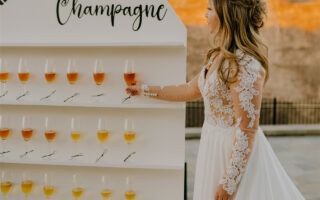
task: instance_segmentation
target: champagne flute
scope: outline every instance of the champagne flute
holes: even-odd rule
[[[75,174],[73,174],[73,183],[72,194],[75,199],[76,200],[77,200],[82,197],[84,190],[82,186],[81,188],[81,183],[80,185],[78,178],[79,180],[79,175]]]
[[[51,199],[49,198],[54,195],[55,191],[55,187],[52,183],[52,180],[50,174],[46,173],[44,175],[44,181],[43,192],[47,199]]]
[[[75,84],[76,84],[78,80],[79,74],[78,70],[76,66],[75,60],[70,58],[68,61],[67,74],[67,79],[69,83],[71,86],[75,86]],[[76,92],[69,97],[64,100],[64,102],[65,102],[75,97],[76,96],[80,95],[78,94],[80,93]]]
[[[102,61],[101,59],[97,59],[95,60],[93,76],[95,83],[96,84],[99,91],[98,94],[92,96],[95,97],[99,97],[104,95],[103,91],[101,91],[102,85],[104,81],[105,77],[105,73]]]
[[[0,114],[0,134],[2,141],[2,150],[1,155],[5,155],[5,154],[10,152],[10,150],[7,150],[6,147],[6,143],[7,139],[9,136],[11,132],[11,129],[8,128],[8,120],[6,116]]]
[[[126,199],[127,200],[134,200],[136,196],[136,193],[133,188],[132,177],[128,175],[126,178],[126,190],[124,195]]]
[[[55,81],[56,75],[56,70],[53,60],[52,60],[48,58],[46,59],[45,68],[45,78],[47,83],[49,84]]]
[[[10,72],[8,70],[7,63],[5,58],[0,58],[0,85],[1,83],[0,88],[0,98],[5,96],[8,92],[7,90],[6,92],[6,84],[10,76]]]
[[[70,59],[68,60],[67,77],[69,84],[74,85],[78,80],[79,73],[78,72],[75,61],[74,59]]]
[[[112,191],[110,187],[110,185],[109,178],[107,176],[103,175],[101,178],[101,191],[100,193],[103,199],[103,200],[107,200],[110,199],[111,195],[112,195]]]
[[[51,84],[55,81],[56,75],[56,70],[55,66],[53,62],[54,61],[48,58],[46,59],[45,68],[45,74],[44,72],[45,79],[48,85],[53,85]],[[55,88],[54,90],[50,92],[50,94],[46,96],[41,98],[40,100],[48,99],[49,101],[49,98],[56,92]]]
[[[25,153],[19,156],[22,157],[20,158],[24,157],[28,158],[27,157],[28,154],[34,151],[32,148],[30,151],[28,146],[31,139],[34,133],[34,129],[32,128],[32,124],[31,117],[26,115],[25,114],[22,118],[22,128],[21,133],[23,138],[25,142]]]
[[[33,189],[34,183],[26,172],[23,172],[21,184],[22,193],[23,192],[25,196],[25,200],[27,200]]]
[[[130,147],[133,143],[135,139],[136,135],[134,124],[134,121],[131,119],[130,121],[127,117],[125,120],[124,129],[124,135],[123,135],[126,142],[128,145],[128,149],[130,153]],[[124,160],[125,163],[132,155],[136,153],[137,152],[131,152]]]
[[[13,184],[10,180],[11,177],[9,173],[5,171],[2,171],[1,176],[1,191],[3,195],[6,200],[8,199],[8,196],[12,188]]]
[[[56,131],[53,129],[56,127],[55,120],[51,118],[47,117],[45,119],[45,130],[44,135],[48,143],[48,153],[45,155],[41,157],[43,158],[48,157],[50,158],[55,154],[55,150],[52,149],[52,144],[55,139],[56,135]]]
[[[98,123],[97,133],[97,137],[100,143],[102,151],[101,155],[97,158],[96,162],[97,162],[104,156],[108,149],[105,147],[104,146],[109,137],[109,132],[107,128],[106,120],[101,118],[99,118]]]
[[[134,61],[132,60],[128,60],[128,58],[125,62],[124,75],[124,79],[127,85],[127,86],[136,85],[136,75],[134,67]],[[124,102],[132,97],[131,94],[123,100],[122,103],[124,103]]]
[[[18,76],[23,88],[23,94],[18,97],[17,96],[17,100],[25,96],[30,92],[28,91],[27,90],[26,85],[28,81],[30,76],[27,60],[21,57],[19,61]]]
[[[75,152],[71,157],[71,159],[81,156],[83,156],[83,154],[81,153],[79,153],[79,148],[78,144],[80,139],[81,139],[82,135],[82,133],[79,128],[79,124],[78,120],[74,117],[72,117],[71,120],[71,129],[70,134],[71,138],[73,141],[75,145]]]

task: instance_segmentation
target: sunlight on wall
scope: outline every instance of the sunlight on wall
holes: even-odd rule
[[[309,31],[314,31],[320,29],[320,0],[307,0],[299,3],[288,0],[268,0],[270,17],[271,21],[275,19],[272,14],[273,12],[277,19],[277,24],[283,27],[289,27],[300,28]],[[204,17],[208,4],[208,0],[168,0],[174,8],[182,20],[186,25],[206,25],[206,21]],[[271,25],[271,23],[267,23],[267,25]]]

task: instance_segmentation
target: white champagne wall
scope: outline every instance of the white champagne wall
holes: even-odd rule
[[[5,57],[11,74],[6,87],[10,93],[0,99],[0,114],[8,117],[12,131],[5,146],[12,151],[4,157],[0,157],[0,171],[9,172],[14,186],[9,195],[9,200],[20,200],[24,198],[21,191],[20,184],[23,172],[29,173],[36,185],[29,199],[36,200],[45,199],[42,190],[44,173],[48,172],[53,175],[52,183],[58,188],[52,200],[72,200],[72,174],[77,173],[85,190],[80,200],[101,199],[100,195],[101,175],[109,175],[111,187],[114,192],[112,200],[124,199],[125,179],[127,175],[133,176],[133,188],[137,193],[136,200],[182,200],[184,196],[185,128],[185,103],[164,101],[142,96],[134,97],[125,103],[120,103],[127,95],[125,91],[126,85],[123,78],[125,59],[134,59],[137,79],[150,85],[172,85],[186,83],[186,29],[172,8],[166,0],[68,0],[69,12],[72,2],[77,2],[83,6],[96,5],[118,5],[135,7],[141,5],[163,6],[167,13],[164,19],[159,21],[151,17],[144,17],[141,28],[137,31],[132,31],[132,25],[135,18],[117,14],[114,28],[110,23],[110,16],[85,16],[79,20],[73,14],[66,25],[59,25],[56,12],[58,0],[36,0],[20,1],[8,0],[0,9],[0,57]],[[18,156],[24,151],[25,145],[21,135],[21,121],[24,114],[30,115],[35,132],[29,146],[36,150],[26,159],[22,159]],[[49,150],[44,135],[44,125],[46,116],[55,119],[57,137],[52,146],[57,152],[53,160],[40,158]],[[84,137],[80,140],[79,147],[84,156],[74,160],[69,159],[75,147],[70,137],[70,125],[71,117],[78,117]],[[110,134],[106,145],[109,150],[99,163],[94,162],[102,151],[96,135],[98,118],[106,119]],[[27,60],[30,73],[30,79],[26,86],[30,94],[17,101],[17,97],[22,94],[22,87],[17,75],[20,56]],[[123,137],[124,121],[126,117],[134,119],[137,136],[129,151]],[[96,58],[102,59],[106,76],[105,81],[99,90],[94,83],[93,78],[94,62]],[[74,59],[79,73],[79,79],[76,85],[70,86],[66,78],[68,58]],[[46,57],[54,60],[57,75],[56,79],[50,86],[45,82],[44,74]],[[98,102],[90,96],[104,90],[105,96],[100,97]],[[55,89],[56,93],[51,97],[51,101],[39,101]],[[68,102],[63,101],[75,92],[80,92],[79,96]],[[123,164],[124,158],[132,151],[137,152]],[[67,8],[61,12],[64,17],[68,12]],[[0,200],[4,198],[0,192]]]
[[[145,183],[145,189],[137,190],[137,199],[183,199],[185,147],[185,103],[164,101],[141,96],[122,104],[122,99],[128,95],[124,91],[126,87],[123,77],[124,63],[126,58],[134,59],[137,79],[152,85],[164,85],[185,83],[185,49],[181,47],[94,47],[84,47],[80,48],[70,47],[3,47],[2,54],[7,60],[11,76],[7,83],[8,95],[0,99],[0,113],[7,116],[12,133],[5,146],[12,151],[2,161],[1,168],[14,174],[15,191],[10,194],[12,200],[21,199],[21,191],[18,184],[25,169],[36,177],[36,189],[31,195],[32,199],[39,200],[44,198],[39,188],[43,185],[43,175],[45,171],[56,174],[63,170],[64,176],[54,176],[58,193],[55,198],[71,199],[71,188],[63,187],[65,177],[71,177],[76,169],[82,177],[89,177],[92,172],[96,177],[112,173],[111,183],[114,191],[122,191],[113,198],[120,199],[124,185],[122,180],[127,175],[131,174],[135,177],[133,182],[139,182],[141,189]],[[100,97],[100,102],[92,102],[91,94],[97,94],[97,87],[92,78],[94,58],[102,58],[106,74],[106,80],[101,89],[105,91],[107,95]],[[32,124],[35,129],[34,137],[30,141],[29,147],[35,150],[26,160],[19,157],[25,150],[25,145],[20,132],[22,117],[25,113],[32,117]],[[55,120],[56,125],[57,137],[52,146],[57,152],[53,160],[44,159],[40,157],[48,152],[48,147],[44,135],[45,116]],[[78,117],[84,136],[78,147],[85,156],[70,161],[70,155],[74,154],[74,145],[70,137],[70,125],[71,117]],[[17,101],[16,97],[22,93],[22,87],[17,75],[18,69],[18,61],[20,56],[26,57],[31,75],[27,87],[31,94]],[[98,118],[105,118],[111,135],[106,144],[109,151],[97,164],[95,160],[102,152],[96,134]],[[134,119],[137,136],[129,151],[128,146],[123,139],[124,121],[126,117]],[[74,58],[80,75],[79,81],[74,86],[70,86],[66,77],[67,61],[70,57]],[[56,65],[57,80],[48,86],[44,78],[45,59],[49,57],[53,59]],[[100,185],[99,178],[92,179],[85,178],[85,196],[81,199],[97,199],[97,193],[88,186]],[[64,103],[64,99],[76,90],[81,94],[70,102]],[[58,90],[49,101],[40,101],[40,98],[48,94],[54,88]],[[132,151],[137,152],[124,164],[123,159]],[[163,180],[159,184],[158,179]]]

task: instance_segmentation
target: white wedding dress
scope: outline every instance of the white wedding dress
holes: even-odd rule
[[[205,108],[205,120],[202,127],[200,143],[197,160],[195,176],[193,200],[214,200],[215,193],[220,183],[228,193],[233,195],[233,200],[301,200],[305,199],[289,177],[278,159],[259,125],[260,110],[261,106],[263,83],[265,76],[265,70],[260,63],[254,58],[245,54],[238,48],[235,54],[238,56],[239,70],[236,82],[232,83],[229,87],[219,81],[216,69],[207,74],[205,79],[204,70],[206,66],[215,62],[214,56],[211,57],[207,65],[203,67],[198,77],[198,86],[204,100]]]

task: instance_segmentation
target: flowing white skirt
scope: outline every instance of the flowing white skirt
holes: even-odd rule
[[[282,166],[265,136],[262,129],[259,127],[255,140],[251,155],[247,164],[246,170],[242,177],[234,197],[234,200],[305,200]],[[228,163],[232,148],[235,131],[235,127],[225,128],[218,127],[208,123],[205,121],[203,125],[201,135],[196,166],[194,188],[193,200],[214,200],[214,196],[220,180]]]

